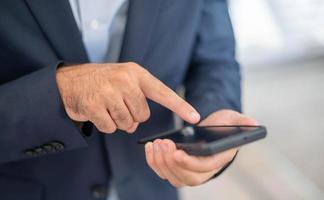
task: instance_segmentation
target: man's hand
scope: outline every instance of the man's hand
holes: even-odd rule
[[[67,113],[70,118],[76,121],[91,121],[101,131],[107,133],[113,133],[117,128],[131,133],[135,131],[139,123],[146,121],[151,116],[146,98],[148,98],[164,106],[177,114],[184,120],[190,123],[198,123],[200,117],[196,110],[169,88],[143,68],[135,63],[122,63],[120,64],[85,64],[59,68],[56,74],[56,78],[59,90]]]
[[[167,139],[158,139],[153,142],[148,142],[145,146],[146,159],[148,164],[160,178],[167,180],[175,187],[192,186],[200,185],[208,180],[213,176],[229,162],[232,160],[237,151],[235,148],[212,156],[200,157],[187,155],[183,150],[177,150],[174,142]],[[200,125],[257,125],[256,121],[237,112],[230,110],[222,110],[213,113],[199,124]]]

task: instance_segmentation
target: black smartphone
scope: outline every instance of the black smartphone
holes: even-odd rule
[[[200,156],[208,156],[233,148],[264,138],[267,134],[266,127],[262,126],[234,126],[223,125],[219,126],[186,126],[178,130],[169,131],[142,139],[137,143],[144,144],[148,142],[159,138],[162,139],[169,139],[175,142],[178,149],[182,149],[191,155]]]

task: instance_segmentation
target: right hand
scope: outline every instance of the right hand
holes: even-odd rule
[[[185,121],[193,124],[199,122],[200,117],[196,110],[169,88],[143,68],[135,63],[120,63],[116,64],[83,64],[66,67],[62,67],[57,70],[56,77],[57,83],[67,115],[73,120],[82,122],[87,121],[91,121],[101,132],[108,133],[112,133],[119,129],[131,133],[135,131],[139,123],[146,121],[150,117],[150,112],[146,98],[148,98],[158,103],[174,112]]]

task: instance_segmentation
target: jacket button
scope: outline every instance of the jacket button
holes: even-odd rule
[[[55,152],[56,151],[54,147],[52,145],[48,144],[47,144],[42,147],[48,152]]]
[[[63,150],[65,147],[63,143],[59,142],[51,142],[50,145],[54,147],[55,150]]]
[[[101,185],[96,185],[94,186],[93,186],[91,190],[92,194],[93,197],[99,199],[106,198],[107,196],[107,188],[105,186]]]
[[[44,149],[40,147],[36,147],[35,149],[34,147],[34,151],[38,157],[38,155],[42,155],[46,154],[46,153]]]
[[[26,150],[25,153],[27,155],[33,157],[37,156],[37,153],[33,150]]]

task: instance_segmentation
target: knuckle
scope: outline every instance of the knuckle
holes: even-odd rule
[[[136,75],[139,70],[140,72],[140,67],[141,69],[140,65],[136,64],[138,63],[132,62],[127,62],[129,63],[126,63],[123,65],[122,66],[120,69],[122,69],[121,71],[125,73],[123,74],[131,77],[135,77],[133,76]]]
[[[103,123],[99,121],[93,121],[93,122],[97,129],[101,132],[106,132],[106,127],[102,125],[104,124]]]
[[[134,62],[129,62],[128,65],[132,71],[133,69],[134,71],[134,72],[142,74],[144,73],[145,74],[149,72],[145,69],[145,68],[138,64]]]
[[[133,84],[134,86],[134,80],[136,80],[133,71],[129,67],[125,66],[121,66],[121,67],[117,69],[113,75],[109,78],[109,82],[111,85],[113,89],[117,89],[120,90],[121,88],[125,88],[129,89]],[[104,89],[106,89],[105,87]]]
[[[150,111],[146,100],[144,94],[143,96],[142,92],[137,89],[133,89],[136,91],[130,91],[127,95],[126,100],[128,104],[133,115],[135,121],[138,122],[143,122],[149,119],[150,115]]]
[[[88,115],[92,114],[88,111],[92,109],[90,106],[91,105],[82,105],[84,106],[80,106],[78,112],[79,113],[86,116],[87,118],[91,117]]]
[[[116,103],[112,108],[111,113],[112,111],[112,116],[113,114],[115,119],[120,119],[118,120],[123,119],[125,118],[125,114],[123,109],[120,105]]]
[[[129,89],[133,84],[133,76],[129,69],[122,69],[124,70],[120,70],[116,76],[112,79],[113,81],[113,85],[114,85],[116,89],[120,90],[122,87],[126,89],[126,88]]]
[[[128,66],[135,67],[139,67],[139,65],[135,62],[128,62],[126,63]]]
[[[115,132],[116,131],[116,127],[114,126],[110,126],[105,129],[106,131],[105,132],[109,134],[111,134]]]
[[[97,117],[93,117],[90,121],[92,121],[96,127],[100,132],[105,132],[109,129],[101,119]]]
[[[114,105],[111,111],[111,114],[113,118],[117,123],[118,125],[124,127],[129,128],[132,124],[133,123],[131,118],[129,114],[120,106],[119,105]]]
[[[137,117],[136,115],[136,120],[139,122],[144,122],[148,120],[150,116],[150,110],[148,108],[144,108],[146,109],[142,109],[139,113]]]
[[[137,127],[135,124],[131,124],[133,125],[128,129],[125,131],[128,133],[134,133],[136,131]]]
[[[132,120],[129,118],[128,114],[122,113],[118,113],[116,116],[115,121],[117,121],[118,127],[124,130],[128,129],[132,124]]]
[[[170,184],[177,188],[183,187],[181,186],[183,185],[179,182],[174,180],[169,180]]]
[[[98,124],[95,124],[97,129],[101,132],[104,133],[106,133],[107,132],[105,128],[97,125]]]
[[[126,130],[126,132],[131,134],[135,132],[137,130]]]
[[[129,69],[137,71],[140,70],[144,69],[137,63],[135,62],[130,62],[126,63],[125,67],[126,65]]]

